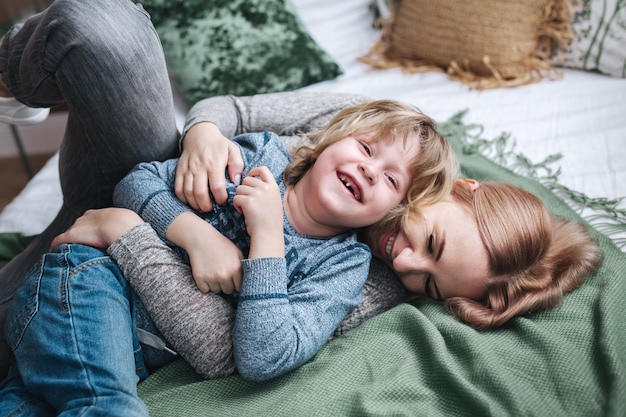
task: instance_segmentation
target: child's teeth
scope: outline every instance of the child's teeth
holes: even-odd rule
[[[355,197],[356,199],[360,201],[360,195],[356,192],[351,183],[351,182],[342,175],[339,176],[340,179],[346,187],[347,188],[348,188]]]

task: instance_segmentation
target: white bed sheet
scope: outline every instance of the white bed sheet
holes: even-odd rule
[[[538,162],[550,155],[560,153],[564,156],[558,163],[561,168],[560,182],[564,185],[592,197],[618,198],[626,194],[626,80],[575,70],[563,70],[563,78],[511,89],[473,91],[439,73],[405,74],[398,70],[372,71],[356,60],[379,38],[379,32],[372,27],[373,15],[369,0],[292,0],[302,20],[314,38],[343,68],[345,74],[335,80],[320,83],[304,88],[305,91],[325,91],[359,93],[375,98],[392,98],[410,102],[438,121],[444,121],[462,109],[469,109],[464,121],[484,125],[484,138],[494,138],[505,132],[510,132],[517,142],[517,151],[522,152],[533,161]],[[0,215],[0,231],[17,231],[30,234],[41,232],[53,218],[61,204],[61,197],[55,158],[48,163],[23,191]]]

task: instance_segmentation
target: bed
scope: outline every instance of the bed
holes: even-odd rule
[[[474,89],[440,71],[408,73],[399,68],[376,70],[359,60],[382,36],[374,24],[375,9],[369,0],[293,0],[292,7],[303,29],[340,70],[342,74],[298,88],[304,91],[326,91],[364,94],[374,98],[392,98],[411,102],[436,120],[459,156],[462,175],[483,180],[502,180],[524,187],[541,197],[555,214],[574,220],[588,221],[606,256],[602,268],[580,288],[567,296],[560,307],[516,319],[499,330],[479,333],[453,319],[439,304],[423,300],[401,304],[328,343],[309,363],[284,376],[265,383],[248,382],[236,376],[214,381],[204,381],[181,359],[155,373],[138,388],[154,416],[231,415],[313,416],[366,415],[475,415],[626,416],[626,203],[620,198],[626,196],[626,80],[624,73],[610,74],[599,58],[592,67],[575,60],[575,42],[569,43],[568,56],[554,56],[561,66],[537,82],[512,87]],[[0,215],[0,232],[37,235],[50,222],[61,203],[55,155],[20,194]],[[624,69],[626,45],[626,7],[619,1],[608,2],[614,12],[612,31],[597,32],[617,43],[609,62],[620,60]],[[183,81],[178,103],[181,119],[191,100]],[[600,2],[583,2],[594,18]],[[159,32],[166,47],[170,41],[167,34]]]

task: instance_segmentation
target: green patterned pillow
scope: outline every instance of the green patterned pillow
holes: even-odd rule
[[[151,16],[162,43],[169,69],[178,83],[184,96],[190,105],[206,97],[225,94],[242,95],[293,90],[314,83],[335,78],[342,73],[341,69],[315,42],[309,35],[288,0],[146,0],[142,3]]]
[[[555,62],[562,66],[594,71],[618,77],[626,77],[626,0],[572,0],[574,4],[574,14],[572,22],[572,29],[574,33],[574,40],[566,46],[563,50],[557,51],[553,58]]]

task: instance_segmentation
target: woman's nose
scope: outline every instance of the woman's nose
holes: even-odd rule
[[[393,269],[399,272],[417,271],[422,270],[426,268],[426,260],[410,247],[406,247],[393,259],[392,263]]]

